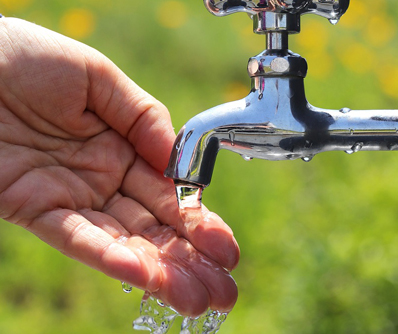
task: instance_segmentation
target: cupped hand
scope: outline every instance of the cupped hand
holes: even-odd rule
[[[175,137],[167,109],[127,77],[107,58],[90,47],[38,26],[18,19],[2,18],[0,22],[0,162],[0,217],[25,228],[64,254],[104,273],[109,276],[150,292],[185,315],[196,316],[210,308],[229,312],[237,298],[236,284],[228,272],[238,264],[239,250],[230,228],[216,215],[203,208],[203,221],[194,226],[183,224],[178,211],[173,182],[163,177],[162,172],[166,166]]]

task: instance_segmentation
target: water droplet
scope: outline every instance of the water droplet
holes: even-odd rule
[[[389,144],[388,145],[388,149],[394,151],[394,150],[398,150],[398,143],[391,143]]]
[[[350,108],[344,107],[345,108],[341,108],[339,111],[342,113],[348,113],[352,110]]]
[[[305,162],[310,162],[313,158],[313,156],[305,156],[307,157],[303,157],[302,160]]]
[[[229,138],[231,142],[232,147],[233,146],[235,145],[234,143],[235,137],[235,133],[234,131],[230,131],[229,134]]]
[[[133,287],[127,283],[125,282],[121,282],[122,284],[122,288],[125,293],[130,293],[132,291]]]
[[[363,147],[363,143],[361,142],[356,143],[355,145],[353,145],[352,149],[354,153],[359,152]]]
[[[242,155],[242,158],[246,161],[250,161],[254,158],[246,155]]]
[[[363,145],[363,143],[361,142],[357,142],[359,143],[356,143],[349,149],[345,151],[345,153],[350,154],[356,153],[360,151],[362,149]]]
[[[332,25],[336,25],[339,21],[339,19],[337,18],[333,18],[329,19],[329,21]]]

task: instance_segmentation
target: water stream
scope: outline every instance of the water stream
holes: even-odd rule
[[[154,334],[164,334],[168,332],[177,317],[181,317],[181,315],[171,307],[166,305],[161,301],[155,298],[146,292],[142,299],[140,309],[140,315],[133,323],[133,328],[137,330],[144,330],[149,331]],[[176,185],[176,191],[180,214],[185,224],[193,224],[198,223],[202,220],[201,198],[203,189],[198,186]],[[207,312],[196,318],[184,317],[182,321],[180,334],[216,334],[227,317],[227,313],[223,313],[209,309]],[[131,292],[132,287],[126,283],[122,282],[123,291],[127,293]]]
[[[159,300],[153,297],[148,293],[145,294],[141,302],[140,315],[133,323],[133,328],[137,330],[144,330],[149,331],[154,334],[166,334],[172,326],[176,318],[181,315],[171,307],[165,305]],[[205,313],[197,318],[184,317],[183,321],[182,321],[180,334],[213,334],[217,333],[221,325],[225,320],[228,314],[215,311],[209,310]]]

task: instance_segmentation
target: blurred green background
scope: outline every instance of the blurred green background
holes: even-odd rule
[[[234,230],[242,255],[240,265],[233,273],[240,291],[239,300],[219,333],[317,334],[398,333],[398,153],[358,153],[351,156],[338,152],[321,154],[309,163],[298,161],[289,162],[245,161],[233,153],[222,151],[218,157],[211,186],[203,194],[204,204],[224,218]],[[113,0],[0,0],[0,10],[4,15],[20,17],[84,42],[104,53],[141,86],[169,107],[176,130],[197,113],[224,102],[244,97],[248,93],[250,84],[246,71],[247,59],[264,49],[264,37],[252,34],[250,21],[245,14],[216,18],[208,13],[200,0]],[[131,321],[138,316],[142,292],[137,290],[128,295],[123,293],[119,283],[63,256],[20,228],[2,221],[0,228],[0,334],[43,334],[62,333],[86,334],[131,333]],[[308,59],[309,73],[306,82],[307,97],[312,104],[323,108],[390,109],[398,108],[398,7],[395,0],[351,0],[351,8],[335,28],[322,18],[306,16],[302,20],[302,34],[291,37],[290,48]]]

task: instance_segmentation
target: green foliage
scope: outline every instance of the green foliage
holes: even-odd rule
[[[398,332],[398,219],[397,198],[398,178],[394,171],[398,165],[398,155],[394,153],[360,153],[350,156],[340,153],[327,153],[317,156],[311,163],[293,162],[244,161],[238,156],[225,151],[218,156],[212,184],[203,194],[204,203],[212,210],[220,214],[231,226],[241,247],[242,256],[240,265],[233,273],[240,291],[238,303],[221,329],[221,333],[316,334],[385,334]],[[219,19],[208,14],[200,1],[152,1],[122,0],[108,1],[15,0],[3,2],[3,14],[27,19],[73,37],[74,30],[68,30],[63,23],[71,9],[85,9],[94,16],[94,31],[78,39],[102,51],[140,85],[168,106],[177,129],[194,114],[225,101],[234,93],[238,99],[246,94],[232,87],[249,86],[246,70],[246,60],[263,49],[264,42],[262,36],[250,36],[250,22],[244,14]],[[120,284],[63,256],[18,227],[2,222],[0,231],[0,333],[15,334],[85,333],[129,333],[131,321],[138,315],[141,292],[136,290],[129,295],[123,294]],[[348,12],[339,26],[333,27],[324,19],[307,17],[303,19],[302,36],[292,37],[291,49],[309,58],[309,72],[306,85],[308,99],[316,106],[336,109],[345,106],[358,109],[379,108],[398,108],[398,78],[392,74],[398,67],[395,55],[398,45],[395,23],[398,13],[395,0],[379,1],[377,11],[372,0],[352,0],[353,13]],[[177,27],[169,28],[167,18],[162,17],[166,7],[178,4],[186,18]],[[386,41],[372,37],[372,23],[379,17],[390,23],[382,35],[390,38]],[[355,50],[362,50],[368,58],[357,57]]]

